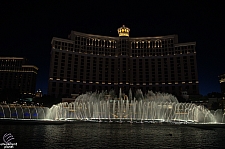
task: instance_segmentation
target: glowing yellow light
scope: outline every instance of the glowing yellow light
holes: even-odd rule
[[[123,25],[122,27],[118,28],[118,31],[117,29],[119,36],[129,36],[129,31],[131,30]]]

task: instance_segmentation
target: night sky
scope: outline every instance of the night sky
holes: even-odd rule
[[[45,94],[47,93],[51,43],[52,37],[67,38],[72,30],[85,33],[110,36],[118,36],[117,32],[117,28],[121,27],[123,24],[131,29],[130,33],[130,37],[161,36],[177,34],[179,42],[196,42],[197,60],[198,73],[200,85],[200,94],[205,95],[212,92],[220,92],[220,88],[218,75],[225,73],[225,28],[225,11],[223,3],[216,1],[206,2],[208,1],[197,1],[171,1],[151,2],[135,1],[132,3],[129,1],[100,1],[80,2],[75,1],[70,3],[65,1],[59,2],[49,2],[39,1],[35,2],[31,1],[24,2],[18,1],[10,2],[1,0],[0,5],[0,56],[20,57],[24,57],[28,59],[28,63],[39,67],[37,82],[37,89],[41,89]]]

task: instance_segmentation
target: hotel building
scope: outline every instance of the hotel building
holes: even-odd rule
[[[51,42],[52,46],[51,55],[49,81],[48,94],[57,96],[58,95],[82,94],[88,91],[115,90],[118,94],[120,87],[124,93],[128,93],[129,89],[133,91],[140,89],[144,92],[151,90],[155,92],[164,92],[171,93],[177,96],[181,95],[184,91],[190,95],[198,95],[199,93],[197,68],[196,57],[195,42],[178,43],[178,36],[174,35],[151,37],[129,37],[130,28],[123,26],[117,30],[120,37],[113,37],[87,34],[74,31],[69,35],[69,39],[65,39],[53,37]]]
[[[38,69],[36,66],[32,65],[28,65],[26,64],[26,60],[25,58],[17,57],[0,57],[0,92],[1,92],[8,89],[12,90],[16,90],[19,91],[20,94],[23,94],[34,95],[35,91],[36,83],[36,77]]]

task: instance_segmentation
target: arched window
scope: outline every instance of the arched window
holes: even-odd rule
[[[162,43],[161,40],[157,39],[155,42],[155,46],[154,47],[158,48],[162,47]]]

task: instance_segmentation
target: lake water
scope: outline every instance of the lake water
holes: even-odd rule
[[[18,144],[13,148],[44,148],[51,149],[72,148],[76,149],[91,148],[161,148],[205,148],[210,148],[208,149],[217,148],[225,148],[225,128],[198,128],[192,127],[185,125],[173,125],[151,124],[110,123],[102,123],[80,122],[76,123],[67,124],[59,125],[27,125],[23,124],[11,125],[0,125],[0,144],[3,143],[2,136],[6,133],[11,133],[15,139],[10,142]],[[0,148],[4,148],[3,144]]]

